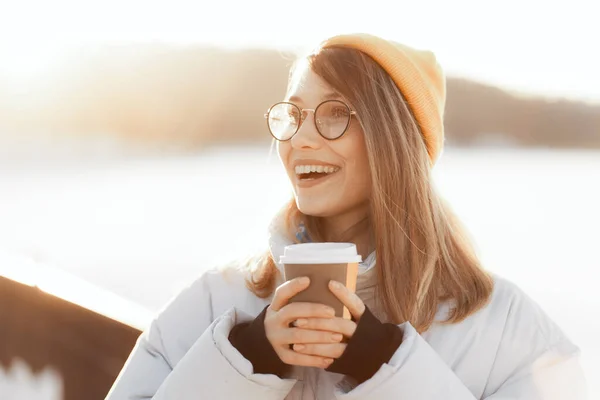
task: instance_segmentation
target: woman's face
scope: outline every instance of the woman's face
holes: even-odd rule
[[[358,211],[367,212],[371,188],[371,181],[365,143],[364,134],[355,116],[352,117],[347,131],[339,139],[329,140],[322,137],[316,129],[314,121],[314,113],[306,112],[306,118],[295,135],[290,140],[278,143],[279,155],[292,184],[298,208],[303,214],[321,217],[340,217],[346,214],[354,214]],[[296,104],[301,109],[316,109],[319,104],[326,100],[336,99],[344,101],[352,109],[352,105],[345,100],[307,66],[301,67],[294,74],[286,101]],[[311,166],[324,171],[336,171],[329,173],[305,174],[306,168]]]

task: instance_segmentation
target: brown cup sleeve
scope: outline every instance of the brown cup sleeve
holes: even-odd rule
[[[358,268],[358,263],[338,263],[334,264],[285,264],[284,269],[285,281],[304,276],[309,277],[311,282],[308,288],[293,297],[289,302],[307,302],[324,304],[333,308],[336,312],[336,316],[351,319],[351,316],[347,308],[337,298],[330,290],[328,285],[330,280],[334,280],[343,284],[353,292],[355,292]]]

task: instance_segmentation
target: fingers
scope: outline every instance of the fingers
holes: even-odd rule
[[[319,343],[329,344],[330,343],[340,343],[343,339],[343,335],[339,333],[323,331],[301,329],[299,328],[289,328],[278,332],[280,333],[273,339],[276,343],[285,345],[294,344]]]
[[[279,286],[276,290],[272,301],[270,307],[273,311],[278,311],[286,305],[293,296],[305,289],[309,286],[310,281],[308,277],[299,277],[286,282]]]
[[[329,367],[334,360],[342,355],[346,348],[347,344],[342,342],[345,338],[352,338],[358,325],[353,321],[342,318],[336,318],[334,309],[326,305],[314,303],[289,303],[292,297],[306,289],[310,283],[307,277],[292,279],[278,287],[268,309],[265,319],[265,331],[267,338],[283,362],[290,365],[324,368]],[[348,309],[356,321],[364,314],[365,306],[361,299],[344,286],[331,280],[329,287],[332,292]],[[289,326],[294,320],[294,327]],[[293,344],[293,350],[288,347]]]
[[[338,317],[334,318],[302,318],[294,321],[293,325],[303,329],[334,332],[340,333],[347,338],[351,338],[356,330],[357,324],[353,321]]]
[[[334,318],[335,314],[335,310],[328,306],[316,303],[307,303],[300,302],[296,303],[292,303],[285,306],[279,311],[279,317],[286,325],[295,320],[301,318]]]
[[[333,358],[304,354],[288,349],[282,351],[280,355],[280,359],[285,363],[289,365],[295,365],[309,367],[325,368],[329,367],[333,361]]]
[[[354,293],[340,283],[333,280],[329,282],[329,288],[334,295],[347,307],[353,317],[357,320],[359,320],[365,310],[365,306],[362,300]]]
[[[290,344],[339,344],[343,339],[343,334],[321,331],[315,331],[297,328],[281,327],[272,331],[267,332],[267,337],[280,359],[286,364],[293,365],[327,368],[333,362],[333,358],[307,354],[302,354],[290,349]],[[336,354],[336,350],[329,350],[329,353]]]
[[[340,357],[344,352],[346,348],[347,344],[345,343],[337,343],[333,344],[293,344],[293,350],[299,353],[304,354],[336,359]]]

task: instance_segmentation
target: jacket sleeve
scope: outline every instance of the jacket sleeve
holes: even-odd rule
[[[336,389],[336,398],[340,400],[386,399],[455,400],[478,400],[475,396],[416,331],[408,322],[400,326],[404,329],[404,340],[388,364],[384,364],[372,378],[345,394],[341,386]],[[495,400],[581,400],[586,398],[585,383],[576,352],[572,352],[574,346],[565,341],[547,349],[546,353],[535,359],[528,365],[523,367],[521,372],[510,377],[493,393],[483,395],[480,399]]]
[[[407,322],[399,326],[404,330],[403,341],[388,363],[382,365],[372,378],[350,390],[348,385],[344,393],[343,386],[336,388],[336,395],[339,400],[379,399],[462,400],[563,400],[586,400],[586,384],[579,361],[579,350],[537,304],[515,285],[502,279],[496,286],[493,297],[487,307],[457,325],[455,329],[440,329],[441,340],[448,346],[455,346],[467,337],[466,333],[475,331],[479,340],[470,347],[470,353],[455,353],[452,360],[446,360]],[[448,365],[455,365],[454,370]]]
[[[195,283],[176,297],[158,316],[140,337],[130,356],[106,398],[108,400],[178,400],[227,399],[232,398],[280,400],[285,398],[296,382],[291,379],[282,379],[272,374],[253,374],[252,364],[241,355],[229,342],[228,337],[233,325],[253,318],[232,308],[213,320],[211,306],[212,299],[205,275]]]

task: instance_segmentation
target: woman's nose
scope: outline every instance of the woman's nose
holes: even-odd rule
[[[314,112],[303,111],[298,130],[295,135],[291,139],[291,143],[294,148],[317,148],[321,146],[322,137],[316,129],[314,118]]]

